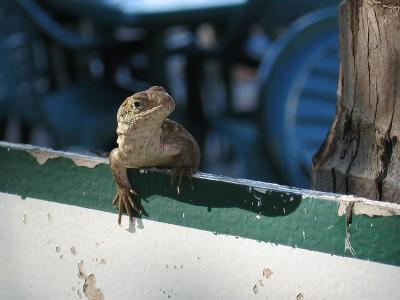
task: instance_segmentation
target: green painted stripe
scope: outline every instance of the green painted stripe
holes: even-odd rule
[[[345,218],[337,214],[338,206],[337,195],[293,189],[270,184],[243,180],[239,181],[204,175],[194,178],[194,191],[184,182],[181,195],[177,195],[176,191],[170,186],[170,178],[164,173],[159,171],[130,169],[128,173],[131,181],[136,190],[140,194],[142,203],[151,220],[211,231],[220,234],[226,234],[338,255],[353,257],[349,251],[344,251],[345,231]],[[16,148],[9,144],[1,143],[0,148],[0,191],[40,199],[116,213],[111,204],[116,188],[107,163],[101,163],[93,168],[77,166],[71,159],[64,156],[50,159],[42,165],[22,147]],[[350,226],[351,244],[356,253],[354,257],[400,266],[400,216],[372,217],[364,215],[354,215]],[[77,226],[86,220],[80,220]]]

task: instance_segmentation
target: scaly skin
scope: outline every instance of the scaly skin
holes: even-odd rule
[[[200,158],[200,152],[196,141],[190,133],[179,124],[166,118],[174,111],[175,103],[162,87],[154,86],[145,91],[137,93],[125,99],[118,111],[117,118],[118,125],[117,130],[118,137],[117,142],[119,147],[112,150],[109,157],[111,170],[119,188],[112,204],[119,209],[118,223],[121,223],[122,211],[127,211],[131,223],[133,209],[141,214],[141,206],[135,201],[136,193],[132,188],[127,177],[126,168],[155,167],[169,168],[173,183],[178,178],[177,187],[178,194],[183,174],[191,179],[192,174],[198,169]]]

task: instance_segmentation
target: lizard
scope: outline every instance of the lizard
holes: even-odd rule
[[[111,151],[109,157],[111,172],[117,184],[117,193],[112,203],[119,211],[118,223],[121,224],[122,212],[126,211],[129,217],[130,222],[133,222],[133,209],[141,216],[142,210],[136,199],[138,195],[133,189],[128,179],[127,168],[157,167],[168,168],[172,185],[176,184],[176,188],[179,195],[182,177],[187,175],[193,188],[191,177],[197,171],[200,161],[200,150],[195,138],[181,125],[167,118],[175,110],[175,103],[172,97],[161,86],[154,86],[146,90],[136,93],[126,98],[120,106],[117,113],[117,141],[118,147]]]

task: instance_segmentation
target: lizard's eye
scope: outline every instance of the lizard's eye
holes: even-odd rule
[[[139,101],[134,101],[133,103],[134,107],[138,109],[139,108],[141,107],[141,102]]]

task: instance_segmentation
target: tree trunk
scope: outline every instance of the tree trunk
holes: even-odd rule
[[[400,0],[344,0],[339,7],[340,41],[340,71],[338,83],[338,100],[335,120],[323,145],[313,159],[313,187],[318,190],[349,194],[391,202],[400,203],[400,147],[398,141],[400,134]]]

